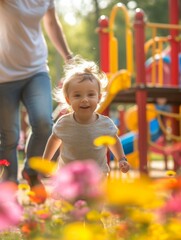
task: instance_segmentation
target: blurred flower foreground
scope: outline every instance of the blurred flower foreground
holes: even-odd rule
[[[29,186],[25,184],[21,184],[17,187],[11,183],[0,183],[0,239],[7,240],[21,239],[42,240],[143,240],[181,240],[181,178],[170,172],[166,177],[162,179],[152,180],[144,176],[135,179],[131,178],[107,177],[103,176],[99,168],[94,161],[90,160],[72,162],[64,167],[55,171],[49,179],[45,181],[46,188],[48,193],[47,199],[42,203],[39,202],[35,193],[30,190]],[[45,160],[37,158],[33,160],[34,168],[38,169],[41,173],[48,174],[56,167],[52,165]]]

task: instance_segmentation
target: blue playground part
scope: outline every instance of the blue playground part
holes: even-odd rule
[[[159,123],[157,119],[153,119],[150,123],[150,133],[151,141],[155,142],[162,134],[162,132],[160,128]]]
[[[165,55],[164,57],[163,55],[163,61],[169,64],[171,64],[171,60],[169,55]],[[179,71],[181,74],[181,53],[179,53]],[[147,65],[151,63],[150,60],[147,64]]]
[[[138,133],[136,132],[131,131],[123,135],[119,138],[122,144],[125,154],[127,155],[134,152],[135,151],[134,147],[134,143],[138,136]],[[152,141],[156,141],[162,134],[162,132],[161,130],[157,119],[152,119],[154,120],[150,121],[149,128],[150,126],[150,136]],[[111,152],[110,154],[110,159],[113,160],[114,158],[113,154]]]
[[[120,137],[120,140],[123,146],[124,151],[126,155],[134,152],[134,142],[136,138],[137,140],[138,134],[137,132],[130,131],[132,132],[127,133]],[[155,141],[161,136],[162,132],[161,130],[157,119],[152,119],[154,120],[150,121],[149,128],[150,126],[150,133],[151,141]]]
[[[126,155],[131,153],[134,152],[134,142],[137,137],[137,133],[133,132],[128,132],[130,133],[127,133],[120,137],[120,140],[122,144],[124,151]]]

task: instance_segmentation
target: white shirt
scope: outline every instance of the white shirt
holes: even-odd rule
[[[54,0],[6,0],[5,3],[6,10],[9,14],[14,16],[7,21],[14,21],[11,23],[7,22],[10,26],[12,24],[13,28],[10,32],[8,36],[9,49],[5,49],[3,58],[0,57],[0,83],[14,81],[23,79],[31,76],[36,73],[44,71],[48,71],[47,62],[47,46],[44,37],[42,33],[41,24],[41,20],[47,10],[54,7]],[[3,20],[1,17],[1,23]],[[2,44],[1,40],[0,44]],[[1,29],[0,32],[1,35]]]
[[[58,119],[53,128],[53,131],[56,136],[62,140],[60,155],[60,166],[72,161],[77,160],[82,160],[91,159],[95,160],[105,174],[110,171],[107,162],[107,146],[100,146],[98,147],[93,144],[94,139],[101,136],[107,135],[111,136],[115,136],[118,130],[112,120],[106,116],[98,114],[98,118],[95,122],[88,124],[80,124],[74,120],[73,113],[68,114],[64,115]]]

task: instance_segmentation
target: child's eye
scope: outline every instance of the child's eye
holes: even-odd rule
[[[74,97],[78,98],[79,96],[80,98],[80,94],[75,94]]]
[[[97,95],[94,93],[90,93],[89,96],[91,97]]]

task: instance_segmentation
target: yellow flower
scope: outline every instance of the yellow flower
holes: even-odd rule
[[[149,224],[153,222],[154,220],[154,214],[152,212],[148,211],[143,211],[136,208],[133,208],[132,211],[131,215],[131,219],[135,221],[134,222],[140,223],[144,223]]]
[[[28,196],[33,197],[36,195],[34,191],[29,191],[28,194]]]
[[[109,204],[118,205],[129,205],[127,204],[133,205],[142,206],[147,206],[148,208],[148,203],[151,203],[157,199],[156,193],[155,192],[150,181],[149,180],[145,178],[137,179],[130,181],[125,181],[123,182],[121,178],[114,178],[116,179],[111,179],[107,181],[106,192],[106,197]]]
[[[18,189],[22,190],[23,191],[29,191],[30,190],[30,186],[28,184],[24,184],[22,183],[18,185]]]
[[[43,174],[48,174],[46,175],[53,174],[57,168],[57,163],[53,162],[54,161],[49,161],[49,160],[38,157],[33,157],[29,160],[29,164],[31,168]]]
[[[84,225],[84,223],[76,222],[74,223],[73,223],[66,225],[64,229],[63,228],[63,233],[61,239],[64,240],[93,240],[95,239],[93,234],[90,228]]]
[[[101,212],[101,217],[104,218],[109,218],[111,215],[112,214],[108,211],[104,210]]]
[[[173,239],[179,239],[181,231],[181,220],[179,219],[171,219],[170,223],[168,224],[168,228],[167,228],[169,233],[171,234],[169,235],[176,237]]]
[[[55,224],[60,226],[64,224],[63,218],[62,220],[60,217],[60,216],[53,215],[52,218],[52,222]]]
[[[67,213],[73,210],[74,209],[73,205],[69,203],[66,201],[62,201],[61,206],[61,210],[63,213]]]
[[[101,216],[100,212],[96,211],[97,210],[93,210],[89,212],[88,212],[86,216],[88,220],[92,221],[96,221],[100,220]]]
[[[106,136],[101,136],[95,139],[94,140],[94,145],[98,146],[107,145],[114,145],[116,143],[116,139],[113,137],[105,135]]]
[[[165,240],[172,239],[171,237],[170,239],[168,232],[165,230],[164,225],[162,225],[158,223],[153,223],[155,224],[152,224],[149,226],[147,235],[149,236],[149,239],[153,240],[157,239],[161,240]]]
[[[176,175],[176,172],[172,170],[168,170],[166,173],[166,175],[172,177]]]

